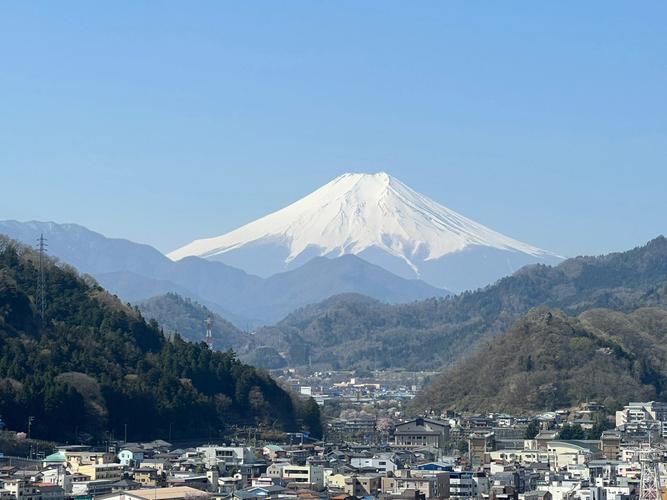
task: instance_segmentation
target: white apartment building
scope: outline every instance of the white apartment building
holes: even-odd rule
[[[210,445],[196,448],[197,454],[202,457],[207,466],[212,467],[218,465],[224,465],[224,467],[230,467],[253,463],[255,462],[255,457],[251,448],[247,447],[219,446]]]
[[[616,412],[616,428],[625,428],[632,427],[643,430],[648,430],[657,426],[662,438],[667,437],[667,403],[651,401],[649,402],[631,402],[622,409]]]
[[[320,466],[316,466],[308,465],[304,466],[286,465],[282,467],[282,479],[288,483],[295,483],[312,484],[320,487],[324,487],[324,468]]]
[[[7,498],[10,497],[19,500],[65,500],[65,492],[63,488],[54,484],[44,483],[29,483],[22,479],[12,479],[4,481],[4,490],[0,490],[0,496]]]
[[[380,473],[394,472],[399,468],[397,463],[392,460],[391,456],[385,455],[376,455],[370,458],[364,457],[354,457],[350,458],[350,465],[357,469],[373,469]]]

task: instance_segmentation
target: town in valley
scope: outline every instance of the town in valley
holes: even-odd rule
[[[172,443],[162,439],[140,443],[110,438],[104,445],[43,443],[1,426],[0,439],[28,452],[0,455],[0,497],[4,500],[56,500],[98,498],[107,500],[201,498],[240,500],[301,499],[344,500],[370,498],[387,500],[470,499],[624,499],[645,498],[645,493],[660,491],[667,453],[667,403],[630,402],[610,416],[602,404],[591,402],[569,409],[530,415],[495,413],[476,414],[451,412],[405,418],[405,409],[426,374],[371,373],[362,378],[348,377],[349,373],[314,373],[301,377],[287,371],[294,390],[317,401],[327,418],[321,439],[305,433],[273,433],[261,428],[234,428],[225,440],[196,443]]]

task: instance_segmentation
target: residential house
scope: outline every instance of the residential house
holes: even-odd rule
[[[343,490],[347,495],[355,497],[376,497],[381,488],[381,476],[377,475],[365,475],[361,476],[353,475],[345,478]]]
[[[141,467],[144,468],[150,467],[156,469],[159,473],[163,473],[168,470],[172,469],[172,465],[169,461],[161,459],[143,459],[141,462]]]
[[[280,498],[286,490],[286,488],[280,486],[273,485],[269,486],[255,486],[233,491],[233,498],[237,500],[265,500],[273,498]]]
[[[128,467],[132,466],[139,467],[141,463],[144,458],[144,450],[139,447],[128,447],[122,449],[118,454],[118,458],[121,464]]]
[[[0,495],[6,498],[10,498],[24,500],[65,500],[66,496],[64,489],[57,485],[49,483],[32,483],[24,479],[7,479],[3,480],[4,486],[4,493]]]
[[[96,500],[183,500],[202,499],[210,498],[210,494],[206,492],[193,488],[185,486],[173,487],[151,489],[142,489],[116,492],[98,497]]]
[[[273,461],[287,457],[286,456],[286,452],[281,446],[277,445],[270,444],[263,447],[262,451],[262,455],[268,459],[268,460]]]
[[[394,456],[391,454],[379,454],[372,457],[350,457],[350,466],[356,468],[356,469],[373,470],[379,473],[395,472],[399,467],[398,461],[394,461]]]
[[[143,487],[156,487],[164,485],[164,478],[163,474],[156,469],[151,467],[142,467],[140,468],[136,468],[131,471],[131,476],[134,481],[139,483]]]

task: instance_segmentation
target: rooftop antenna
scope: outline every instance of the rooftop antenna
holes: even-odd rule
[[[37,297],[40,315],[42,323],[44,324],[46,307],[45,288],[45,276],[44,272],[45,262],[45,254],[47,246],[47,241],[42,232],[38,240],[39,262],[39,271],[38,290]]]
[[[209,348],[212,349],[213,342],[212,331],[212,327],[213,321],[211,316],[208,316],[206,320],[205,319],[206,329],[206,336],[205,340]]]

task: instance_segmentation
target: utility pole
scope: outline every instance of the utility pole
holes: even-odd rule
[[[29,416],[28,419],[28,439],[31,439],[31,427],[34,420],[34,416]]]
[[[127,442],[127,423],[125,423],[124,426],[124,444],[128,443]]]
[[[46,300],[45,295],[45,277],[44,273],[45,261],[45,254],[47,245],[47,241],[41,233],[38,240],[39,260],[39,272],[38,291],[37,296],[39,304],[39,310],[42,323],[43,325],[45,321]]]

